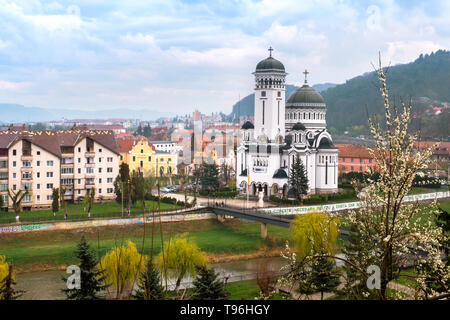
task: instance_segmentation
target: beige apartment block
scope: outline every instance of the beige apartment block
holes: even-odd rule
[[[10,129],[0,131],[0,195],[4,200],[6,208],[11,209],[12,204],[7,192],[15,193],[26,190],[28,193],[22,201],[22,205],[25,210],[33,208],[50,207],[52,203],[52,194],[53,188],[62,188],[65,200],[78,201],[95,189],[95,199],[100,200],[115,199],[114,182],[119,170],[118,150],[113,131],[109,130],[89,130],[82,127],[78,127],[71,130],[60,130],[28,131],[24,129]]]

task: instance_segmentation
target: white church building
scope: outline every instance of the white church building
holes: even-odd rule
[[[307,84],[307,71],[305,71],[305,84],[292,94],[286,102],[285,93],[285,79],[287,74],[284,65],[279,61],[273,58],[270,47],[270,56],[258,63],[253,74],[255,78],[254,101],[254,124],[248,121],[244,123],[240,131],[241,141],[237,149],[236,166],[237,188],[245,193],[249,190],[250,195],[255,195],[261,190],[265,196],[275,195],[280,196],[288,196],[290,188],[288,178],[292,164],[298,153],[307,171],[309,183],[309,194],[326,193],[333,193],[338,191],[338,149],[333,145],[331,136],[326,129],[326,105],[322,96]]]

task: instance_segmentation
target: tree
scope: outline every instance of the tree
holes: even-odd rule
[[[306,171],[302,161],[301,160],[299,155],[297,152],[294,162],[292,163],[291,170],[289,178],[289,183],[294,191],[296,198],[301,201],[302,195],[306,195],[308,191],[308,185],[309,181],[308,180]]]
[[[215,272],[213,268],[209,269],[205,266],[197,266],[196,268],[197,276],[193,283],[194,288],[193,289],[194,293],[191,299],[194,300],[224,300],[228,298],[229,294],[225,291],[224,284],[222,280],[218,279],[219,274]]]
[[[85,197],[83,201],[84,204],[88,211],[88,218],[90,218],[92,209],[93,207],[95,196],[95,188],[90,188],[92,189],[88,189]]]
[[[8,190],[8,194],[11,199],[13,209],[16,215],[16,220],[18,223],[20,215],[20,214],[22,210],[21,201],[22,203],[23,198],[29,194],[28,190],[26,188],[25,191],[19,189],[17,193],[11,190]]]
[[[297,254],[300,259],[312,254],[320,254],[325,253],[332,254],[337,239],[338,231],[336,220],[326,213],[318,212],[311,212],[303,215],[299,215],[291,222],[291,226],[290,228],[293,239],[296,245]]]
[[[112,284],[116,289],[116,299],[120,298],[123,293],[126,286],[133,283],[137,275],[145,269],[145,265],[147,258],[146,256],[140,254],[137,250],[136,246],[132,241],[128,241],[126,246],[115,247],[106,253],[100,260],[99,268],[103,268],[106,273],[106,278],[105,280],[107,284]]]
[[[52,191],[52,210],[55,217],[56,213],[57,212],[58,212],[60,208],[60,202],[59,197],[60,193],[59,188],[53,188]]]
[[[325,292],[336,292],[338,287],[340,283],[340,274],[335,268],[335,264],[334,260],[328,257],[324,256],[318,256],[316,259],[312,260],[311,267],[311,271],[306,281],[307,285],[315,292],[321,292],[321,300],[323,300],[323,296]]]
[[[70,300],[97,300],[104,298],[98,294],[104,290],[108,287],[104,283],[106,277],[103,270],[97,268],[98,261],[95,253],[91,247],[83,235],[77,246],[76,256],[80,261],[78,265],[80,269],[80,279],[81,289],[64,289],[62,290]],[[67,282],[67,279],[63,277],[63,281]]]
[[[336,220],[325,213],[312,212],[296,217],[291,224],[291,234],[296,246],[297,252],[293,253],[287,243],[285,251],[281,255],[288,260],[288,264],[280,270],[284,273],[280,280],[281,283],[292,288],[298,287],[300,293],[308,295],[323,289],[325,286],[317,278],[312,276],[312,269],[316,267],[316,273],[319,273],[319,268],[327,266],[322,259],[331,256],[336,243],[338,232]],[[330,269],[326,270],[327,279],[326,283],[332,287],[334,276],[334,272]]]
[[[204,161],[201,165],[200,170],[200,178],[202,189],[202,190],[206,190],[210,192],[213,191],[218,191],[219,187],[219,171],[216,164],[214,163],[209,164],[205,162]]]
[[[5,264],[8,266],[8,270],[6,275],[2,280],[0,277],[0,300],[15,300],[19,298],[25,292],[23,291],[18,291],[14,288],[16,284],[14,277],[13,266],[11,265]],[[0,257],[0,268],[2,264],[1,256]],[[4,260],[3,263],[5,263]],[[1,275],[1,270],[0,273]]]
[[[132,192],[130,172],[128,164],[122,163],[119,167],[119,173],[116,179],[114,184],[116,197],[116,202],[123,204],[123,207],[126,207],[128,215],[130,215],[130,209],[132,197]]]
[[[146,270],[141,273],[139,279],[137,283],[138,287],[133,297],[138,300],[160,300],[164,299],[164,290],[161,284],[160,274],[158,270],[150,259],[147,261]]]
[[[176,279],[176,285],[175,290],[177,291],[184,276],[189,274],[193,277],[196,273],[195,266],[201,266],[206,265],[207,261],[205,253],[201,251],[195,243],[187,238],[187,233],[175,237],[164,244],[164,250],[156,257],[156,262],[160,270],[165,274],[168,272],[164,268],[170,269],[171,272]],[[163,256],[163,252],[165,252],[165,256]]]
[[[424,207],[414,203],[405,203],[404,199],[410,190],[415,176],[420,171],[427,168],[434,147],[417,152],[413,147],[418,138],[418,134],[412,134],[409,129],[412,102],[407,105],[402,103],[399,109],[395,102],[390,104],[385,73],[380,60],[379,67],[377,73],[380,84],[380,90],[384,104],[384,123],[377,123],[373,118],[369,118],[369,124],[371,132],[375,140],[375,147],[368,150],[375,162],[379,175],[378,181],[373,181],[370,177],[365,189],[365,196],[361,201],[362,205],[360,209],[349,212],[346,218],[348,223],[369,247],[370,257],[380,269],[381,289],[374,289],[379,299],[385,299],[389,298],[387,289],[388,283],[401,275],[401,266],[400,261],[414,257],[418,268],[426,264],[434,270],[425,269],[424,274],[420,274],[417,280],[418,297],[436,299],[442,297],[440,293],[426,286],[426,279],[430,274],[437,273],[442,275],[441,282],[445,284],[450,276],[450,267],[441,259],[441,252],[439,244],[443,236],[440,228],[434,224],[420,224],[416,223],[417,218],[425,211],[432,215],[437,211],[435,203]],[[366,277],[365,270],[361,270],[358,266],[353,266],[355,272],[359,272],[362,277]]]
[[[0,196],[0,212],[1,210],[5,205],[5,203],[3,197],[4,196]]]
[[[152,131],[150,126],[148,125],[144,127],[142,135],[146,137],[146,138],[150,138],[151,136]]]
[[[66,189],[62,187],[60,189],[60,201],[62,206],[63,204],[64,208],[64,215],[67,220],[68,214],[68,212],[67,203],[64,197],[65,195]]]

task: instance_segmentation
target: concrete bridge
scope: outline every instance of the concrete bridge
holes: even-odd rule
[[[226,216],[230,216],[251,221],[259,222],[261,226],[261,237],[266,240],[267,236],[267,224],[269,224],[289,229],[292,219],[282,218],[278,216],[270,215],[261,210],[253,208],[243,208],[226,205],[213,205],[209,204],[208,207],[204,208],[215,213],[219,221],[224,221]],[[348,240],[350,232],[347,230],[339,228],[338,238],[344,240]]]
[[[249,208],[243,208],[226,205],[213,205],[209,204],[207,209],[215,213],[220,221],[224,220],[226,216],[230,216],[251,221],[259,222],[261,225],[261,236],[264,240],[267,236],[267,224],[271,224],[277,226],[285,228],[289,228],[291,220],[290,219],[282,218],[264,213],[257,210],[259,209]]]

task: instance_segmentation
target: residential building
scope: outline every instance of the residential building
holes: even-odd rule
[[[0,131],[0,195],[8,201],[8,190],[16,193],[20,190],[27,190],[28,194],[22,202],[22,206],[27,209],[52,206],[52,188],[64,188],[64,200],[75,201],[79,200],[95,188],[95,199],[114,199],[114,180],[118,174],[118,153],[113,131],[100,130],[70,130],[18,131],[9,129]],[[10,200],[6,205],[11,206]]]
[[[363,146],[359,145],[343,144],[335,144],[338,149],[338,164],[340,173],[357,172],[365,172],[371,167],[375,167],[375,161],[370,154],[367,148]]]
[[[145,176],[150,175],[161,176],[177,174],[178,152],[157,150],[154,144],[153,144],[146,138],[140,135],[139,137],[119,139],[117,141],[120,154],[119,159],[119,163],[127,163],[130,169],[130,173],[139,172]]]

